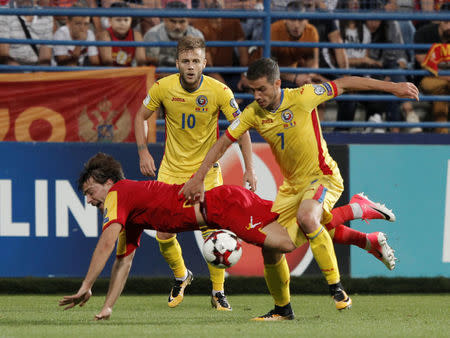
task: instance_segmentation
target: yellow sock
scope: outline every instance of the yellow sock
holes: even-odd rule
[[[290,303],[290,292],[289,288],[290,278],[290,271],[285,256],[283,255],[281,260],[275,264],[264,264],[264,275],[268,289],[274,300],[276,306],[284,306]]]
[[[180,246],[175,236],[166,240],[159,239],[157,236],[156,238],[159,243],[160,251],[162,255],[172,270],[174,274],[175,278],[182,278],[186,275],[187,271],[182,255],[182,251]]]
[[[225,271],[225,269],[223,269],[217,268],[209,264],[208,263],[208,267],[210,274],[210,279],[212,283],[212,290],[219,291],[224,291]]]
[[[311,233],[307,234],[310,244],[311,250],[318,265],[326,279],[329,285],[337,283],[340,281],[340,276],[336,257],[333,244],[330,236],[328,232],[322,225],[317,230]]]
[[[224,269],[217,268],[207,263],[210,274],[210,279],[212,283],[212,290],[219,291],[224,291],[225,271]],[[203,231],[202,232],[202,237],[205,239],[214,231],[216,230],[212,229],[207,229]]]

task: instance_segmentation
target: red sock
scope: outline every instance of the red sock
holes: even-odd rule
[[[326,227],[329,231],[337,226],[347,222],[354,219],[353,211],[350,205],[348,204],[331,210],[333,217],[331,222],[327,224],[326,223]]]
[[[335,231],[333,239],[334,244],[335,243],[349,245],[355,245],[365,250],[366,244],[366,234],[353,229],[342,224],[335,227]]]

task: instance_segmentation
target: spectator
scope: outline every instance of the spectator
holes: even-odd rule
[[[319,48],[319,68],[335,68],[348,69],[348,59],[346,51],[344,48],[337,48],[333,49],[325,48]],[[339,29],[339,22],[335,20],[312,19],[307,21],[317,29],[319,36],[319,42],[329,42],[342,44],[343,42]],[[306,11],[313,12],[321,11],[321,8],[317,7],[318,3],[317,0],[302,0]],[[348,110],[349,101],[337,101],[338,112]],[[321,120],[323,120],[324,114],[325,103],[318,106],[319,116]],[[332,74],[328,75],[328,80],[333,80],[338,77]]]
[[[414,43],[419,44],[429,44],[431,43],[446,44],[450,43],[450,21],[441,21],[438,23],[433,23],[423,26],[417,30],[414,39]],[[450,92],[450,76],[436,76],[425,76],[420,81],[420,85],[424,92],[431,95],[448,95]],[[432,105],[432,117],[435,122],[447,122],[449,109],[448,102],[442,102],[434,101]],[[416,50],[416,66],[419,70],[422,67],[428,70],[427,56],[428,50]],[[450,69],[449,62],[443,62],[436,65],[437,69],[446,70]],[[450,3],[447,3],[441,6],[441,11],[450,11]],[[434,130],[438,133],[448,133],[448,128],[437,128]]]
[[[273,41],[317,42],[319,41],[318,31],[313,25],[309,24],[307,19],[291,19],[287,20],[282,20],[274,22],[271,26],[271,35]],[[272,48],[272,56],[276,58],[280,67],[319,68],[319,52],[318,48],[277,47]],[[299,87],[307,83],[320,82],[327,82],[322,76],[315,74],[281,73],[282,87],[286,87],[290,88]],[[291,1],[287,6],[286,11],[306,11],[302,1]]]
[[[94,65],[98,65],[100,64],[97,46],[88,46],[88,47],[79,45],[73,46],[59,45],[55,45],[53,50],[56,63],[62,66],[73,66]],[[54,35],[54,40],[64,40],[95,41],[94,33],[89,29],[90,23],[90,17],[70,16],[67,21],[67,24],[59,28]]]
[[[187,18],[177,18],[172,17],[168,18],[164,18],[163,22],[152,28],[144,35],[144,41],[160,42],[167,41],[177,41],[181,38],[188,35],[190,36],[204,38],[203,34],[197,29],[191,26]],[[175,66],[176,54],[176,47],[147,47],[146,52],[147,62],[156,66]],[[171,1],[166,4],[166,9],[185,9],[187,8],[186,4],[180,1]]]
[[[371,39],[372,43],[404,44],[400,28],[397,22],[393,20],[389,21],[383,20],[367,20],[366,24],[371,34]],[[406,52],[402,49],[369,49],[369,55],[372,59],[381,60],[383,69],[408,69]],[[400,106],[405,112],[406,120],[410,122],[419,122],[419,118],[412,108],[410,103],[401,104],[397,101],[389,101],[385,102],[377,102],[384,105],[384,109],[387,121],[403,121]],[[377,78],[384,80],[390,80],[394,82],[406,82],[406,76],[402,75],[391,75],[387,77],[378,76]],[[409,132],[422,132],[421,128],[412,128]],[[394,132],[399,132],[398,128],[390,128]],[[380,3],[376,9],[383,8]]]
[[[136,47],[108,46],[99,48],[101,61],[103,65],[114,66],[124,66],[129,67],[133,65],[133,62],[139,66],[145,65],[146,63],[145,51],[144,47]],[[139,31],[133,30],[132,25],[132,17],[110,17],[109,20],[110,27],[108,28],[100,34],[100,40],[105,41],[144,41]],[[123,2],[116,2],[111,5],[111,8],[128,8],[129,6]]]
[[[202,32],[206,41],[243,41],[245,38],[239,19],[228,19],[220,18],[201,18],[192,20],[192,25]],[[208,66],[235,66],[248,67],[248,51],[247,47],[238,47],[236,53],[234,47],[216,47],[212,48],[208,48],[210,62]],[[246,85],[246,79],[243,74],[231,73],[221,73],[213,76],[220,81],[227,84],[233,92],[240,90],[241,92]],[[224,0],[201,0],[201,8],[214,9],[224,9]]]
[[[358,20],[341,20],[339,23],[341,35],[344,43],[349,43],[366,44],[371,43],[371,33],[363,22]],[[380,68],[383,64],[378,60],[372,59],[369,55],[368,49],[360,48],[346,48],[350,68]],[[357,105],[356,101],[347,101],[347,108],[338,110],[337,121],[353,121],[355,116]],[[376,102],[365,102],[366,110],[373,113],[372,122],[382,122],[381,117],[384,109]],[[337,7],[338,10],[353,12],[351,11],[359,11],[360,7],[360,3],[359,0],[339,0]],[[375,129],[374,132],[384,132],[384,129]],[[347,130],[350,128],[340,128],[340,130]]]
[[[21,39],[30,39],[51,40],[53,28],[53,17],[49,16],[22,16],[6,15],[0,17],[0,38]],[[26,44],[0,44],[0,63],[12,65],[34,65],[38,64],[45,65],[49,65],[51,60],[51,47],[46,45]],[[14,3],[16,7],[33,7],[33,2],[28,0],[16,0]]]

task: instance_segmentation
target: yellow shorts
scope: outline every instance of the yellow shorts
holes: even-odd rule
[[[323,208],[322,224],[328,224],[332,219],[331,211],[343,192],[343,181],[340,175],[334,176],[320,176],[311,180],[305,180],[306,184],[299,184],[293,185],[285,181],[279,189],[278,193],[272,208],[272,211],[280,214],[278,221],[280,224],[287,228],[289,235],[296,246],[300,246],[307,241],[305,235],[297,224],[297,213],[301,202],[310,199],[314,199],[321,203]]]
[[[217,165],[212,167],[206,176],[204,182],[205,186],[205,190],[209,190],[215,187],[223,185],[223,180],[221,172],[220,166]],[[169,184],[183,184],[188,181],[190,177],[182,177],[174,176],[166,174],[159,172],[157,180]]]

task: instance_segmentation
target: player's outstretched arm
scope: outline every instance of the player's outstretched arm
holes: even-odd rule
[[[93,254],[89,268],[85,278],[79,290],[76,294],[69,296],[64,296],[59,302],[59,306],[65,306],[64,310],[70,309],[77,305],[83,306],[88,301],[92,294],[91,289],[95,281],[103,269],[115,245],[117,239],[122,228],[121,224],[114,223],[104,230],[100,237],[95,250]]]
[[[394,83],[394,82],[373,79],[362,77],[350,76],[348,77],[344,77],[334,80],[334,84],[335,83],[338,90],[338,96],[346,91],[365,91],[369,90],[380,91],[391,93],[398,97],[403,98],[407,98],[419,101],[419,90],[413,83],[407,82]]]
[[[251,191],[256,191],[257,179],[255,172],[253,168],[253,157],[251,139],[248,131],[242,135],[238,140],[244,161],[245,167],[245,171],[243,177],[243,187],[248,183]]]
[[[218,139],[218,140],[211,148],[208,152],[202,164],[198,170],[191,179],[187,181],[179,193],[184,195],[185,199],[191,203],[200,202],[204,202],[204,180],[206,175],[213,164],[219,160],[228,148],[233,142],[224,134]]]
[[[147,143],[146,135],[145,131],[144,126],[145,121],[152,116],[154,112],[142,105],[136,114],[134,126],[135,128],[135,135],[138,152],[140,160],[140,169],[142,174],[146,176],[155,176],[156,168],[153,157],[151,155],[148,150]]]
[[[130,255],[123,257],[117,257],[113,265],[110,280],[109,287],[102,310],[96,315],[95,314],[94,320],[106,320],[110,318],[114,304],[122,293],[124,287],[130,271],[135,252],[134,250]]]

